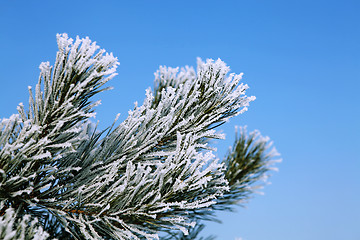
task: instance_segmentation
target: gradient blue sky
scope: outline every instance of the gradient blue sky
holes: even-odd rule
[[[219,213],[223,224],[209,223],[203,234],[214,234],[225,240],[240,237],[244,240],[360,240],[360,234],[360,139],[360,94],[360,1],[305,0],[301,1],[257,0],[235,1],[134,1],[36,1],[1,0],[0,5],[0,70],[1,74],[0,103],[1,118],[16,112],[18,102],[28,102],[27,86],[37,84],[39,62],[50,61],[53,65],[57,48],[55,34],[65,32],[72,36],[87,36],[118,57],[121,64],[118,70],[119,75],[110,83],[116,89],[101,94],[102,104],[97,110],[101,128],[110,125],[118,112],[122,113],[121,119],[125,118],[134,101],[142,102],[147,87],[153,85],[153,72],[161,65],[174,66],[195,65],[196,57],[222,59],[237,73],[244,72],[244,80],[250,87],[248,94],[258,97],[245,114],[231,120],[229,124],[221,129],[227,134],[227,140],[218,142],[218,154],[221,158],[234,140],[234,125],[248,125],[249,130],[258,129],[273,140],[283,159],[278,166],[280,170],[271,177],[271,184],[264,189],[265,195],[255,195],[246,208],[239,208],[237,213]]]

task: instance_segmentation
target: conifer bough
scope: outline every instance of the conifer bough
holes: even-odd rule
[[[210,146],[211,139],[223,139],[224,135],[217,133],[215,129],[233,117],[246,111],[249,103],[256,98],[246,96],[247,85],[240,82],[242,75],[229,74],[229,68],[222,60],[202,62],[199,58],[196,72],[192,67],[178,68],[162,67],[156,72],[154,89],[147,89],[145,100],[141,106],[136,105],[125,120],[118,125],[115,120],[113,125],[100,133],[88,119],[95,115],[94,108],[100,103],[91,101],[92,96],[105,90],[104,84],[114,77],[118,62],[114,56],[105,52],[87,38],[73,40],[65,34],[57,34],[58,50],[54,67],[47,62],[40,64],[40,77],[35,89],[29,88],[29,106],[27,111],[21,102],[17,109],[19,113],[0,120],[0,239],[196,239],[203,226],[201,220],[216,220],[214,210],[231,210],[234,204],[242,204],[256,188],[255,182],[266,178],[277,153],[267,138],[261,136],[258,132],[246,133],[246,128],[240,128],[233,147],[223,161],[219,161],[213,153],[216,149]]]

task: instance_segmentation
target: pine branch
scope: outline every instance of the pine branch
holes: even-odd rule
[[[280,159],[273,159],[280,155],[273,146],[272,148],[272,142],[266,137],[261,136],[260,131],[254,131],[249,134],[247,132],[246,127],[240,127],[240,133],[236,132],[236,137],[233,149],[230,149],[228,155],[224,160],[226,167],[225,176],[229,183],[230,191],[224,195],[214,207],[217,210],[232,210],[232,205],[242,204],[249,198],[251,193],[256,192],[257,189],[261,188],[261,185],[256,185],[254,184],[260,181],[266,181],[269,176],[269,171],[278,169],[271,166],[282,160]]]
[[[154,94],[149,88],[142,106],[136,105],[124,122],[115,127],[115,122],[106,133],[97,131],[97,127],[85,120],[94,115],[93,107],[99,104],[89,101],[92,96],[106,89],[101,87],[116,74],[117,59],[103,50],[96,52],[98,47],[87,38],[73,40],[64,35],[58,35],[59,52],[53,69],[47,62],[40,65],[41,72],[34,96],[30,90],[29,110],[26,114],[22,103],[18,108],[19,114],[0,121],[0,216],[7,219],[13,208],[20,214],[19,219],[27,214],[38,220],[37,224],[21,220],[6,224],[6,233],[14,232],[21,233],[12,226],[21,222],[31,227],[40,226],[53,237],[75,239],[158,239],[157,231],[164,231],[172,234],[179,230],[183,232],[180,239],[195,238],[202,227],[193,228],[201,220],[217,220],[210,210],[228,209],[228,205],[243,199],[249,186],[264,173],[267,159],[263,154],[265,147],[256,143],[254,148],[240,147],[253,142],[240,138],[235,148],[224,163],[219,162],[212,153],[214,149],[208,145],[210,139],[223,137],[214,130],[232,117],[244,112],[254,97],[246,97],[245,92],[248,87],[240,82],[242,75],[229,74],[229,67],[220,60],[202,62],[199,58],[197,70],[187,67],[180,70],[163,67],[156,73]]]
[[[63,166],[59,167],[59,159],[76,149],[78,145],[87,135],[83,124],[85,120],[93,115],[93,107],[99,103],[90,103],[89,98],[99,92],[106,90],[101,88],[108,80],[115,76],[114,72],[118,63],[111,54],[104,55],[104,50],[96,51],[98,47],[88,39],[76,39],[75,43],[64,34],[57,36],[59,51],[57,55],[54,72],[47,62],[40,65],[41,72],[34,96],[30,90],[29,105],[29,110],[26,114],[22,103],[18,108],[19,114],[12,116],[8,119],[3,119],[0,123],[0,171],[1,175],[0,200],[6,201],[0,210],[0,215],[4,215],[6,210],[12,207],[17,208],[21,206],[25,209],[29,209],[33,205],[40,205],[46,202],[54,202],[55,198],[46,198],[47,192],[60,187],[58,182],[61,177],[79,169],[75,165]]]

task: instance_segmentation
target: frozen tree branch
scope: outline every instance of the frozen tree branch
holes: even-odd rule
[[[247,111],[248,104],[256,98],[246,96],[247,84],[240,83],[242,75],[229,74],[229,67],[220,60],[198,60],[197,71],[190,67],[178,68],[161,67],[155,74],[155,90],[147,89],[145,99],[142,105],[137,104],[122,123],[100,133],[87,119],[95,115],[94,108],[99,102],[91,103],[91,97],[107,89],[102,86],[114,76],[118,63],[116,58],[102,50],[87,38],[73,40],[65,34],[57,35],[59,49],[54,67],[47,63],[41,63],[39,80],[34,93],[29,86],[29,110],[25,111],[23,104],[19,105],[17,114],[0,121],[0,220],[3,224],[0,234],[8,239],[26,235],[26,239],[42,238],[95,239],[159,239],[158,232],[163,231],[179,239],[194,239],[202,229],[201,220],[215,220],[213,210],[227,210],[232,205],[243,201],[253,190],[252,184],[265,175],[273,153],[267,153],[268,140],[252,132],[248,137],[243,131],[237,139],[233,149],[223,163],[215,158],[209,140],[225,138],[214,130],[232,117]]]

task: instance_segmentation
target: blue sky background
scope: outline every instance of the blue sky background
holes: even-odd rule
[[[228,135],[226,141],[218,141],[218,155],[220,159],[234,140],[234,125],[248,125],[249,130],[259,129],[264,135],[270,136],[283,159],[278,172],[273,173],[270,184],[264,189],[265,195],[255,195],[245,208],[239,208],[237,213],[219,213],[223,224],[209,223],[203,234],[215,234],[220,239],[233,239],[240,236],[244,240],[343,240],[360,240],[360,153],[360,107],[360,2],[347,0],[338,1],[322,0],[282,1],[278,0],[210,1],[35,1],[1,0],[0,5],[0,73],[0,117],[7,117],[14,113],[19,102],[28,102],[27,86],[36,84],[39,72],[38,67],[41,61],[50,61],[53,65],[57,48],[55,34],[66,32],[72,37],[87,36],[118,57],[121,64],[118,70],[119,75],[110,83],[116,89],[101,94],[102,104],[97,111],[101,129],[110,125],[119,111],[123,120],[135,101],[143,102],[146,87],[153,86],[153,72],[161,65],[173,66],[196,65],[196,57],[222,59],[237,73],[244,72],[244,82],[250,85],[248,94],[258,97],[245,114],[233,119],[221,129]]]

